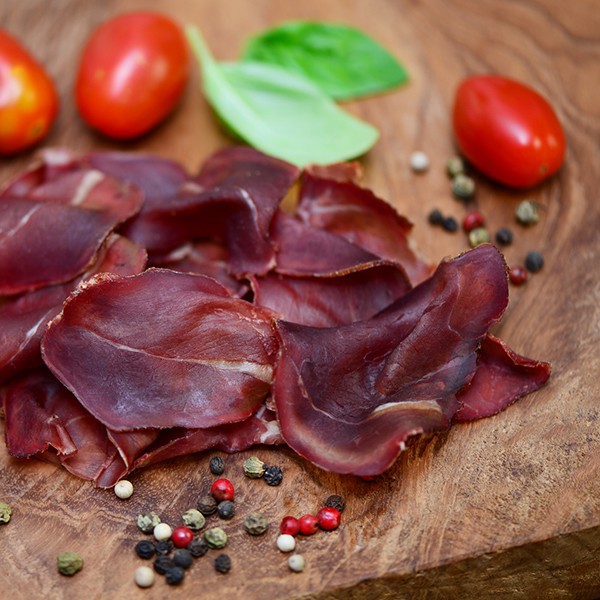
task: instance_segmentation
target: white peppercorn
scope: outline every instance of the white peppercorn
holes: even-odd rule
[[[160,523],[155,526],[153,533],[156,540],[159,541],[168,540],[172,534],[172,530],[170,526],[166,523]]]
[[[288,565],[290,569],[295,572],[302,572],[305,568],[305,560],[302,555],[294,554],[288,558]]]
[[[411,154],[410,159],[410,165],[411,169],[415,172],[423,172],[427,171],[430,165],[429,158],[425,152],[421,151],[416,151]]]
[[[296,546],[296,540],[292,535],[288,534],[280,534],[277,539],[276,543],[279,550],[283,552],[290,552],[294,550]]]
[[[155,578],[154,571],[150,567],[144,566],[140,566],[135,570],[134,575],[134,580],[137,585],[142,588],[146,588],[150,587],[154,584]]]
[[[121,499],[127,499],[131,497],[133,493],[133,486],[131,482],[127,480],[120,480],[115,484],[114,488],[114,492],[117,497]]]

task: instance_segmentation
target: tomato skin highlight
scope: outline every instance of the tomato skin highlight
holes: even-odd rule
[[[59,105],[58,96],[53,82],[41,65],[17,40],[5,31],[0,28],[0,155],[10,155],[32,147],[44,138],[48,133],[58,113]]]
[[[165,15],[151,12],[135,12],[121,14],[103,23],[91,35],[84,49],[79,67],[75,90],[75,101],[82,118],[92,127],[109,137],[125,140],[135,138],[153,129],[171,113],[182,96],[188,80],[190,60],[188,46],[181,27]]]
[[[558,171],[564,160],[566,144],[563,129],[553,109],[546,99],[529,87],[515,80],[495,75],[479,75],[465,79],[456,90],[453,111],[453,125],[455,137],[460,149],[473,166],[492,179],[511,187],[524,188],[535,186]]]

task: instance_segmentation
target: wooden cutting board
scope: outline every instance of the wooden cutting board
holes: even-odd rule
[[[528,249],[542,251],[547,265],[522,288],[511,288],[510,306],[497,332],[519,353],[552,362],[554,372],[548,385],[497,416],[415,443],[378,481],[366,482],[323,472],[284,449],[261,449],[227,457],[226,473],[237,486],[238,515],[224,526],[231,536],[228,551],[235,565],[227,576],[216,574],[209,555],[196,562],[180,589],[169,589],[161,578],[150,591],[137,589],[133,582],[133,570],[143,562],[132,551],[140,535],[135,525],[136,514],[152,509],[174,524],[209,485],[208,455],[190,456],[132,474],[136,493],[126,502],[49,464],[13,460],[1,449],[0,498],[15,507],[11,523],[1,528],[0,596],[16,599],[129,598],[319,598],[593,598],[600,595],[600,357],[600,203],[598,199],[600,120],[600,13],[596,1],[526,0],[514,3],[497,0],[373,0],[235,0],[110,0],[84,1],[4,0],[0,5],[0,25],[19,37],[47,66],[61,91],[61,115],[45,145],[63,145],[78,151],[112,148],[152,152],[177,160],[194,170],[213,151],[232,141],[222,132],[200,92],[200,75],[196,71],[178,111],[156,131],[135,143],[115,145],[91,133],[77,117],[71,95],[80,49],[94,26],[115,13],[150,6],[201,28],[217,59],[236,59],[246,38],[287,18],[304,18],[342,22],[359,27],[380,41],[405,64],[412,78],[408,86],[381,96],[347,104],[348,110],[379,127],[382,139],[363,160],[367,184],[415,223],[414,237],[423,253],[434,261],[467,249],[464,234],[445,234],[427,224],[426,216],[434,206],[461,219],[466,208],[452,199],[443,165],[454,152],[449,113],[456,83],[471,73],[496,72],[527,81],[550,99],[566,129],[569,150],[561,174],[534,190],[522,193],[504,189],[476,175],[478,190],[474,206],[485,214],[492,229],[513,226],[517,241],[505,251],[509,264],[521,262]],[[348,502],[340,530],[299,540],[298,547],[308,563],[304,574],[291,574],[274,543],[280,517],[314,512],[331,492],[343,495]],[[242,477],[241,462],[253,453],[285,470],[284,484],[275,488]],[[514,224],[514,206],[527,196],[544,205],[540,224],[526,231]],[[56,555],[65,550],[77,550],[85,559],[85,568],[70,580],[56,573]],[[273,521],[270,533],[254,539],[241,531],[242,516],[259,509]],[[430,172],[415,176],[408,167],[409,154],[419,148],[432,160]],[[34,155],[0,161],[0,182],[25,166]]]

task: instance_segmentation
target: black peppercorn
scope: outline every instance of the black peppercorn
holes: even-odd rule
[[[208,551],[209,547],[204,537],[196,537],[190,543],[187,548],[187,549],[191,554],[194,558],[198,558],[204,555]]]
[[[429,213],[428,218],[428,220],[430,224],[435,225],[442,225],[444,219],[443,215],[439,209],[434,209]]]
[[[178,566],[174,566],[165,573],[166,581],[169,585],[179,585],[183,581],[185,574],[184,568]]]
[[[222,573],[227,573],[231,568],[231,560],[229,556],[225,554],[219,554],[214,561],[214,565],[217,572]]]
[[[152,558],[155,554],[156,550],[155,546],[153,542],[148,540],[142,540],[137,543],[135,547],[135,551],[140,558],[144,559],[148,559]]]
[[[217,511],[220,518],[225,519],[230,519],[234,516],[235,512],[235,506],[233,502],[228,500],[226,500],[219,503],[217,507]]]
[[[503,227],[498,230],[495,237],[497,243],[504,246],[509,245],[513,242],[513,234],[511,230],[507,228]]]
[[[280,484],[283,478],[283,473],[282,469],[278,466],[268,466],[265,470],[264,474],[264,478],[268,485],[272,486],[276,486]]]
[[[542,256],[539,252],[534,251],[530,251],[526,256],[525,261],[525,266],[527,270],[533,273],[539,272],[542,268],[544,264],[544,260]]]
[[[450,216],[443,219],[442,225],[443,229],[449,232],[456,232],[458,228],[458,224],[455,218]]]
[[[217,509],[217,503],[212,495],[205,495],[199,499],[197,504],[197,508],[203,515],[207,516],[211,515],[215,513]]]
[[[164,575],[167,571],[175,566],[173,560],[169,557],[162,555],[156,558],[154,562],[154,569],[158,574]]]
[[[173,543],[169,540],[163,540],[158,542],[157,542],[155,546],[155,550],[157,555],[163,555],[165,556],[171,553],[173,549]]]
[[[339,512],[343,512],[345,505],[345,500],[341,496],[337,495],[330,495],[325,502],[323,506],[337,509]]]
[[[209,463],[209,468],[212,474],[217,475],[221,475],[224,471],[225,464],[223,459],[218,456],[212,456]]]
[[[188,568],[192,565],[193,559],[191,552],[187,549],[182,548],[177,550],[176,550],[173,556],[173,561],[175,565],[184,569]]]

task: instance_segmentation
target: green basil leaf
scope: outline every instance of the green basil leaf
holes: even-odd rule
[[[261,151],[300,166],[312,163],[326,164],[354,158],[369,150],[378,138],[377,129],[343,111],[327,96],[305,78],[282,68],[262,63],[247,62],[220,64],[214,60],[199,31],[193,27],[188,27],[186,31],[190,43],[202,67],[204,93],[215,111],[228,127],[244,140]]]
[[[378,43],[357,29],[338,24],[303,21],[289,21],[250,40],[244,51],[243,60],[259,61],[278,65],[307,77],[331,97],[340,100],[347,100],[385,91],[409,81],[407,73],[394,57]]]

